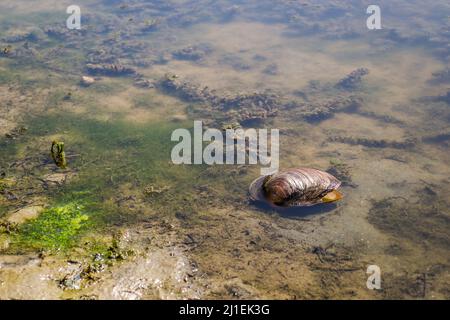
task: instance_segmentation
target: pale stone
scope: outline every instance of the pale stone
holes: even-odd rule
[[[28,220],[38,217],[41,212],[45,209],[41,206],[36,206],[38,205],[34,206],[31,206],[20,209],[19,210],[14,212],[7,217],[6,220],[11,223],[17,224],[21,224],[27,221]]]
[[[81,80],[81,84],[85,86],[89,86],[95,82],[95,79],[91,77],[87,76],[82,76]]]
[[[67,180],[68,179],[74,175],[73,173],[52,173],[54,174],[49,174],[44,176],[43,179],[46,183],[50,183],[60,185],[64,184]]]

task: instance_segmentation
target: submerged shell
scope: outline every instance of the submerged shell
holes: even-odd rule
[[[265,201],[277,206],[287,207],[298,206],[310,206],[316,204],[326,202],[322,199],[329,193],[336,190],[342,184],[339,180],[330,174],[316,169],[308,168],[297,168],[291,169],[271,175],[262,176],[252,182],[249,189],[251,199],[255,201]]]

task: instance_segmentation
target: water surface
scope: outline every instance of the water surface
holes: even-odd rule
[[[17,1],[0,4],[0,173],[0,298],[63,299],[269,298],[282,299],[449,299],[449,128],[450,117],[449,82],[449,4],[445,1],[381,1],[383,30],[367,30],[365,6],[356,1],[337,2],[247,1],[83,1],[81,30],[68,30],[65,25],[67,1]],[[170,158],[172,131],[177,128],[192,128],[194,120],[201,120],[209,127],[220,128],[238,121],[243,127],[279,128],[281,168],[304,166],[330,171],[343,180],[344,199],[335,205],[277,211],[251,203],[247,196],[248,184],[260,174],[259,165],[174,165]],[[65,141],[68,169],[60,169],[53,164],[49,152],[52,140]],[[367,290],[367,266],[378,265],[382,271],[382,290]],[[361,67],[370,72],[352,87],[340,81]],[[129,67],[134,73],[108,71],[93,75],[89,65]],[[262,122],[244,118],[245,111],[256,113],[266,110],[277,111]],[[233,103],[233,98],[247,95],[257,100],[271,98],[267,105],[249,102]],[[96,80],[90,87],[80,84],[81,76],[91,76]],[[166,85],[168,75],[183,85],[176,88]],[[229,104],[223,109],[214,104],[218,98]],[[205,91],[216,99],[200,99]]]

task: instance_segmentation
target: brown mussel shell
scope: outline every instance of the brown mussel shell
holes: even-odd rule
[[[338,200],[342,197],[336,190],[341,185],[340,181],[329,173],[315,169],[309,168],[294,168],[270,175],[262,176],[253,181],[249,188],[250,198],[254,201],[263,201],[275,206],[285,207],[304,206],[309,206],[326,202],[332,202]]]

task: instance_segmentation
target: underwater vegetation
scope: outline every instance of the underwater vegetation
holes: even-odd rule
[[[71,202],[62,205],[54,206],[44,210],[39,217],[24,224],[19,227],[16,234],[13,237],[13,244],[35,248],[55,251],[67,248],[74,244],[76,239],[80,232],[86,225],[89,218],[89,214],[86,209],[82,204],[75,202]]]

